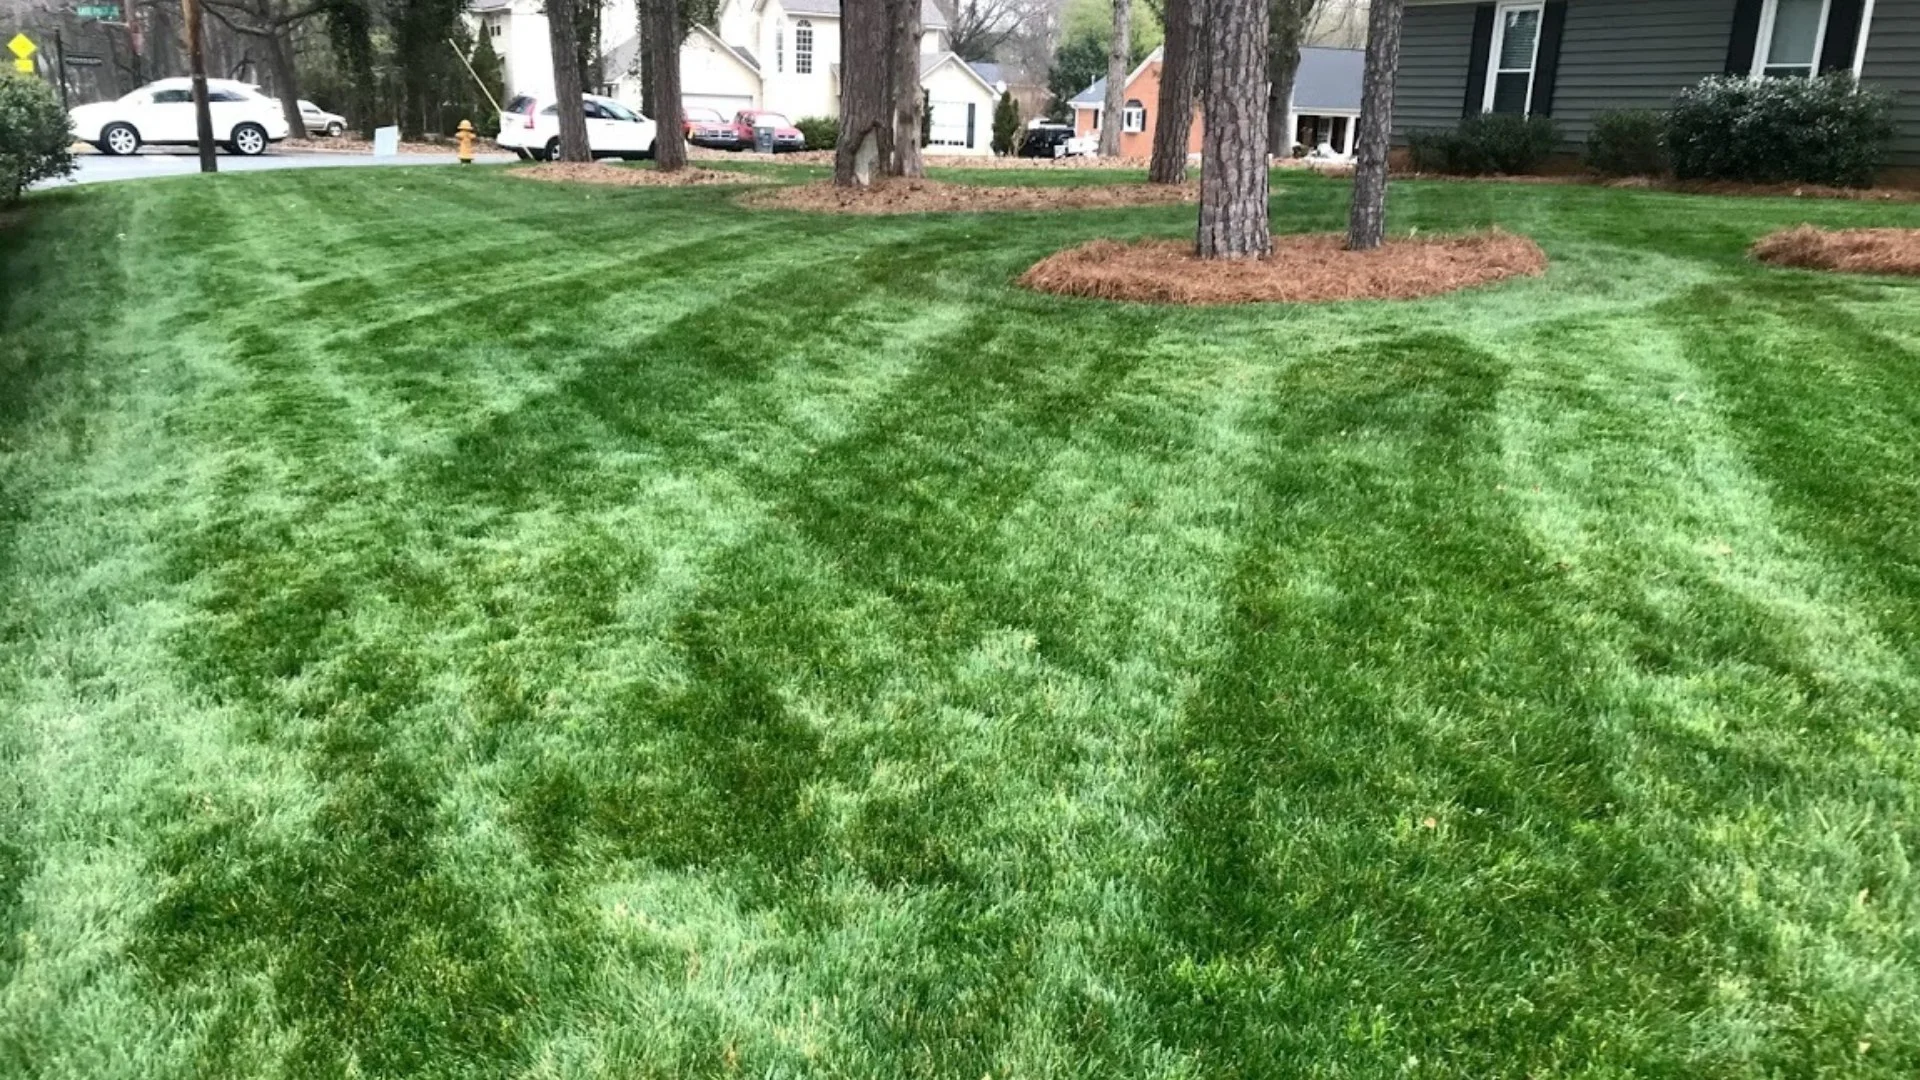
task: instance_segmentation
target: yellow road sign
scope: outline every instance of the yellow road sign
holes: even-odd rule
[[[27,74],[35,74],[35,64],[31,59],[22,58],[14,60],[14,66],[16,71]]]
[[[8,44],[9,49],[19,61],[24,62],[37,50],[37,46],[23,33],[17,33]]]

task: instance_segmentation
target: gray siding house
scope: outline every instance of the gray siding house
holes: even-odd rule
[[[1610,109],[1663,108],[1675,93],[1708,75],[1728,73],[1777,77],[1844,70],[1898,92],[1895,165],[1920,166],[1920,0],[1502,0],[1480,3],[1439,0],[1408,0],[1394,107],[1395,136],[1412,129],[1453,126],[1465,115],[1483,111],[1551,115],[1571,143],[1584,141],[1596,113]]]

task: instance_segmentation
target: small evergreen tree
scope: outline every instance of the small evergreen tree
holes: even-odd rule
[[[0,72],[0,207],[17,200],[27,185],[39,180],[68,175],[74,167],[69,148],[72,136],[68,116],[51,90],[37,79]]]
[[[490,37],[483,26],[470,60],[473,71],[486,90],[485,94],[476,91],[468,96],[473,100],[476,116],[472,117],[477,131],[490,137],[498,136],[500,117],[495,105],[488,101],[486,94],[492,94],[494,100],[504,105],[504,67],[502,59],[492,46]]]
[[[995,108],[993,120],[992,150],[996,154],[1004,156],[1015,152],[1020,123],[1019,108],[1009,90],[1003,92]]]

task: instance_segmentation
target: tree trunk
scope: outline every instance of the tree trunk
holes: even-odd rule
[[[1098,149],[1102,157],[1117,157],[1120,153],[1124,106],[1125,82],[1131,66],[1131,0],[1113,0],[1113,21]]]
[[[841,187],[867,187],[875,177],[892,166],[894,119],[891,106],[890,19],[888,0],[843,0],[841,21],[842,47],[839,132],[836,149],[834,183]]]
[[[1152,153],[1148,177],[1150,183],[1183,184],[1187,175],[1191,126],[1197,89],[1196,52],[1200,30],[1199,0],[1166,0],[1164,11],[1165,21],[1161,80],[1153,125]]]
[[[646,57],[645,67],[656,109],[650,114],[657,124],[654,151],[656,168],[663,173],[685,168],[687,157],[684,129],[679,52],[682,38],[679,0],[643,0],[643,22],[641,48]]]
[[[648,16],[644,8],[641,14],[641,43],[637,58],[637,71],[641,92],[641,113],[649,117],[654,117],[657,110],[654,68],[646,38]],[[653,0],[642,0],[643,5]]]
[[[893,115],[893,150],[891,174],[905,177],[919,177],[925,175],[921,142],[923,113],[923,97],[919,80],[920,41],[922,34],[920,0],[888,0],[891,16],[889,30],[891,36],[890,63],[890,90]]]
[[[1268,210],[1268,166],[1266,154],[1266,88],[1269,11],[1267,0],[1210,0],[1206,24],[1207,51],[1210,58],[1205,87],[1202,179],[1197,251],[1202,258],[1246,258],[1266,255],[1272,249]]]
[[[289,135],[293,138],[306,138],[309,134],[299,107],[299,92],[297,71],[293,60],[292,47],[283,29],[277,28],[261,37],[267,53],[268,64],[282,109],[289,126]]]
[[[196,119],[196,131],[200,172],[212,173],[218,170],[209,103],[204,51],[204,34],[199,0],[183,0],[183,11],[189,59],[191,93]]]
[[[1357,251],[1377,249],[1385,240],[1385,208],[1393,91],[1397,74],[1404,0],[1373,0],[1370,10],[1361,109],[1356,136],[1354,184],[1348,234],[1348,249]]]
[[[1292,152],[1294,129],[1291,107],[1302,47],[1307,31],[1317,15],[1322,0],[1274,0],[1271,16],[1269,70],[1268,119],[1268,153],[1287,158]]]
[[[554,75],[561,159],[570,162],[585,162],[591,159],[583,102],[583,91],[576,38],[577,24],[576,0],[547,0],[550,48]]]

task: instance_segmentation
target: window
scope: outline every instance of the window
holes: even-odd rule
[[[1504,4],[1497,8],[1483,111],[1526,116],[1529,109],[1543,6],[1536,3]]]
[[[157,104],[175,104],[189,102],[191,98],[190,91],[185,89],[166,89],[155,91],[152,96],[152,103]]]
[[[1146,125],[1146,111],[1142,102],[1137,99],[1128,99],[1123,109],[1123,132],[1136,133],[1145,131]]]
[[[784,23],[777,23],[775,29],[774,45],[775,67],[777,73],[784,71]]]
[[[1762,10],[1759,38],[1756,43],[1753,75],[1757,77],[1811,76],[1815,73],[1827,23],[1829,0],[1766,0]]]
[[[807,75],[813,73],[813,30],[809,20],[801,20],[796,23],[794,39],[795,53],[795,70],[797,74]]]
[[[228,90],[210,90],[208,94],[208,102],[223,103],[248,102],[248,97],[236,92]]]

